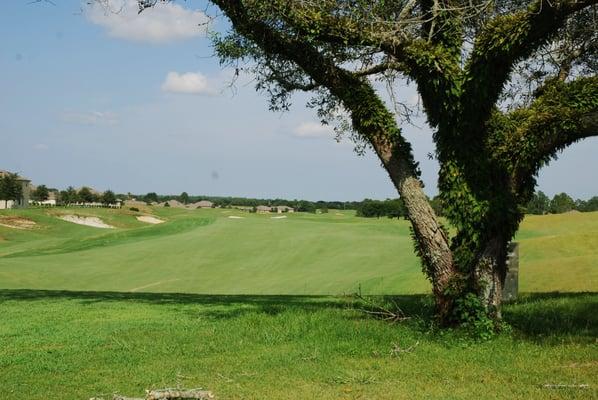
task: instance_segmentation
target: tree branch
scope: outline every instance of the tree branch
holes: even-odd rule
[[[579,78],[574,81],[567,83],[555,79],[544,87],[539,95],[529,108],[517,110],[507,115],[497,116],[496,124],[491,120],[491,133],[494,137],[494,145],[497,150],[493,156],[498,160],[503,160],[511,172],[515,190],[519,192],[531,190],[529,185],[534,183],[533,176],[559,152],[568,146],[584,138],[598,136],[598,76]],[[493,128],[502,126],[503,131]]]
[[[463,85],[462,94],[463,106],[462,115],[467,117],[470,135],[476,135],[485,121],[486,117],[494,106],[516,62],[528,57],[540,46],[545,43],[562,27],[566,17],[578,11],[597,3],[598,0],[536,0],[527,10],[512,14],[498,16],[488,22],[476,39],[473,50],[463,73]]]
[[[385,53],[391,61],[357,72],[354,76],[358,77],[383,72],[387,69],[398,71],[415,80],[419,86],[423,105],[433,126],[447,116],[446,110],[438,106],[439,98],[448,99],[440,103],[447,104],[456,103],[456,99],[449,99],[458,93],[454,85],[460,73],[459,63],[455,56],[460,50],[460,38],[449,50],[438,34],[433,41],[414,38],[407,27],[421,22],[420,17],[406,20],[379,17],[370,15],[360,17],[365,11],[352,4],[350,10],[355,16],[349,17],[345,9],[341,9],[336,1],[309,2],[293,0],[275,0],[266,4],[258,0],[247,0],[238,6],[244,8],[247,18],[268,23],[263,26],[270,28],[274,26],[276,33],[286,35],[282,42],[294,42],[293,46],[310,45],[315,53],[321,54],[318,48],[326,48],[330,45],[335,45],[348,53],[356,49],[370,48]],[[440,22],[448,20],[454,12],[446,9],[448,0],[442,0],[441,5],[433,18],[439,18],[440,13],[446,16]],[[414,7],[414,2],[409,2],[399,12],[410,13],[409,9]],[[455,30],[443,30],[454,34]],[[251,35],[250,30],[243,35]],[[214,2],[221,5],[219,1]]]

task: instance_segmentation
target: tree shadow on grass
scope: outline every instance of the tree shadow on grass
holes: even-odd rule
[[[312,312],[327,309],[337,309],[360,308],[346,297],[333,296],[285,295],[216,295],[173,293],[87,291],[10,289],[0,289],[0,304],[4,301],[26,301],[59,299],[80,301],[83,305],[105,302],[128,302],[174,306],[197,305],[206,306],[201,309],[183,309],[184,312],[216,319],[227,319],[236,318],[251,312],[263,313],[274,316],[289,311],[298,310]],[[541,342],[562,341],[563,337],[575,338],[593,342],[598,335],[598,293],[525,293],[516,301],[503,307],[504,320],[513,327],[517,338]],[[399,296],[376,296],[375,298],[386,304],[396,304],[406,316],[410,317],[409,326],[423,332],[428,331],[433,324],[433,302],[430,295],[401,295]],[[351,313],[347,318],[373,318],[368,313],[361,314]]]
[[[566,337],[575,337],[590,342],[594,342],[598,336],[598,293],[594,292],[576,293],[565,293],[553,292],[551,293],[530,293],[521,295],[518,300],[505,306],[503,310],[504,319],[512,326],[517,334],[525,339],[540,342],[561,341]]]
[[[315,310],[330,308],[342,308],[347,306],[340,298],[331,296],[275,295],[236,295],[169,293],[139,292],[89,291],[54,290],[5,289],[0,289],[0,304],[4,301],[70,300],[77,301],[81,304],[85,305],[110,302],[150,304],[169,306],[185,306],[190,305],[205,306],[201,311],[201,315],[222,319],[238,317],[247,312],[258,312],[270,315],[276,315],[290,309]],[[188,309],[192,312],[197,313],[198,309]]]
[[[595,343],[598,333],[598,293],[594,292],[571,293],[549,292],[545,293],[522,293],[517,301],[503,304],[503,319],[513,330],[513,338],[545,344],[557,344],[567,340],[586,343]],[[429,295],[411,295],[407,296],[379,296],[373,299],[374,303],[383,304],[386,310],[397,311],[410,318],[406,322],[411,328],[430,335],[427,337],[436,338],[444,342],[446,338],[446,332],[439,330],[434,322],[434,309],[433,298]],[[365,313],[354,318],[367,318],[372,316]],[[367,311],[381,311],[368,306]]]
[[[351,296],[295,295],[235,295],[143,292],[83,291],[58,290],[0,289],[0,303],[4,301],[72,300],[84,305],[107,302],[140,303],[173,306],[199,305],[204,306],[201,310],[188,308],[189,312],[217,319],[235,318],[250,312],[256,312],[271,315],[276,315],[290,310],[317,311],[327,309],[346,309],[357,308]],[[406,315],[412,315],[418,318],[431,318],[432,313],[430,296],[425,295],[404,295],[400,296],[375,296],[381,299],[391,299],[399,305]],[[358,313],[355,318],[362,318]],[[370,318],[365,313],[363,318]]]

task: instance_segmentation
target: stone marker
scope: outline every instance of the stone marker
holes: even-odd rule
[[[502,300],[505,302],[511,301],[516,299],[518,295],[518,281],[519,259],[519,244],[516,242],[511,242],[508,247],[507,264],[507,271],[503,288],[502,295]]]

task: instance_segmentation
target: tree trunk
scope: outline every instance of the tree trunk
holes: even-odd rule
[[[500,321],[502,316],[501,313],[502,291],[504,285],[506,273],[507,241],[499,237],[494,237],[489,240],[477,262],[474,272],[474,282],[480,299],[489,316],[496,321]]]
[[[420,180],[412,174],[405,160],[399,156],[393,147],[385,142],[373,141],[373,146],[406,206],[408,217],[412,225],[418,252],[428,276],[432,283],[432,287],[435,300],[437,316],[441,323],[445,323],[449,317],[452,310],[452,299],[447,293],[447,289],[457,272],[449,245],[449,240],[427,198],[423,190]]]

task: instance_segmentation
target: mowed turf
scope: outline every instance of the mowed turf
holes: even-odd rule
[[[250,214],[229,210],[189,210],[156,208],[148,211],[166,220],[164,224],[150,225],[137,221],[134,216],[145,214],[122,210],[90,209],[39,209],[3,211],[0,215],[22,216],[38,222],[34,229],[18,230],[0,226],[0,288],[55,289],[113,291],[176,292],[214,294],[339,294],[361,291],[370,294],[404,294],[429,292],[429,285],[413,252],[408,223],[403,220],[357,218],[350,211],[324,214],[289,214],[284,219],[273,219],[271,215]],[[598,287],[598,213],[570,213],[558,215],[526,217],[517,238],[520,243],[520,290],[525,291],[596,291]],[[107,230],[77,225],[57,219],[57,215],[68,213],[98,216],[116,229]],[[240,219],[227,218],[232,215],[244,217]]]
[[[105,230],[75,225],[58,219],[56,213],[73,213],[72,209],[10,211],[0,215],[23,216],[39,223],[34,230],[0,229],[0,385],[3,397],[27,400],[109,398],[115,393],[141,397],[146,389],[170,387],[202,387],[212,390],[219,399],[502,399],[596,399],[598,395],[598,297],[596,284],[598,213],[526,218],[518,238],[521,244],[521,287],[528,291],[590,291],[595,293],[531,293],[504,307],[505,320],[512,329],[489,341],[475,341],[460,331],[439,330],[433,325],[431,296],[418,294],[396,296],[393,300],[411,319],[395,324],[370,317],[342,297],[313,296],[318,293],[335,294],[357,290],[373,293],[423,293],[429,291],[410,243],[408,226],[404,221],[360,219],[348,212],[319,215],[290,215],[285,219],[271,219],[269,215],[252,215],[226,210],[148,210],[169,222],[153,226],[136,221],[137,213],[124,210],[76,210],[77,214],[99,216],[117,229]],[[229,219],[234,214],[245,219]]]
[[[46,215],[46,210],[31,210],[23,213],[39,223],[39,228],[29,231],[17,231],[6,228],[1,231],[6,241],[0,244],[0,287],[14,288],[180,292],[197,293],[243,294],[337,294],[356,291],[360,283],[364,291],[379,292],[387,291],[412,293],[427,291],[427,284],[421,274],[418,261],[414,258],[407,223],[397,221],[355,218],[351,213],[332,212],[326,215],[289,214],[285,219],[273,219],[271,215],[250,214],[225,210],[198,210],[155,209],[154,213],[168,221],[163,225],[143,225],[125,211],[103,210],[76,210],[80,213],[101,216],[107,223],[118,224],[120,228],[110,231],[74,225]],[[230,219],[231,214],[245,218]]]

